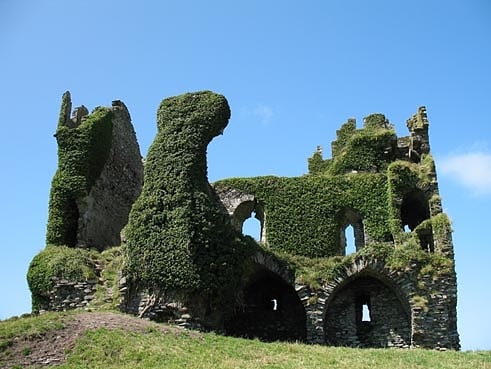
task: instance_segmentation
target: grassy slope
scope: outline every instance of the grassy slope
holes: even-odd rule
[[[479,352],[440,352],[425,350],[357,349],[339,348],[289,343],[264,343],[254,340],[247,340],[193,332],[172,330],[164,333],[150,327],[143,334],[125,330],[109,330],[102,328],[85,333],[68,356],[68,361],[57,368],[247,368],[317,368],[326,367],[334,369],[388,368],[392,369],[439,368],[469,368],[478,369],[491,368],[491,351]],[[37,336],[51,329],[58,329],[65,319],[70,319],[70,315],[49,314],[36,318],[27,318],[0,322],[0,343],[4,351],[8,350],[9,342],[15,337]]]

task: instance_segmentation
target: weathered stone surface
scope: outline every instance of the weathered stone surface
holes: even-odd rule
[[[78,204],[80,217],[77,237],[79,246],[88,247],[94,247],[100,250],[113,246],[121,244],[120,232],[128,220],[128,215],[132,205],[140,193],[143,181],[143,164],[135,133],[128,110],[120,100],[113,102],[112,108],[114,115],[112,144],[109,157],[99,178],[86,197],[79,200]]]

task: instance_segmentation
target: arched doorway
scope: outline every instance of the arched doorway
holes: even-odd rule
[[[243,293],[243,302],[234,315],[225,325],[226,334],[246,338],[258,338],[264,341],[306,341],[306,315],[305,310],[294,288],[279,276],[263,267],[257,265],[257,269],[253,274]]]
[[[368,347],[378,348],[387,347],[410,347],[411,328],[409,304],[402,302],[395,289],[375,276],[367,274],[361,274],[350,279],[335,290],[327,303],[324,321],[324,327],[326,343],[335,346]]]

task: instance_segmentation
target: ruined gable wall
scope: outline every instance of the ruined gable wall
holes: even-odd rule
[[[52,183],[50,198],[47,238],[47,244],[75,247],[92,247],[100,250],[120,244],[120,232],[126,223],[130,209],[141,190],[143,175],[143,166],[137,141],[128,111],[122,102],[116,100],[111,108],[97,107],[90,115],[84,106],[75,108],[70,119],[71,100],[70,93],[66,92],[63,96],[60,118],[55,136],[58,143],[58,168]]]
[[[86,197],[82,198],[77,202],[80,214],[79,218],[77,239],[79,246],[94,247],[101,250],[111,246],[121,245],[120,232],[127,222],[129,213],[132,205],[140,193],[143,181],[143,164],[135,134],[127,107],[120,101],[113,101],[112,107],[113,117],[113,125],[111,151],[102,171],[99,177]]]

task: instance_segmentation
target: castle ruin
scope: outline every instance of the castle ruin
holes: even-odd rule
[[[210,141],[224,130],[230,117],[230,109],[224,96],[205,91],[186,94],[162,100],[157,116],[158,132],[143,164],[129,114],[122,102],[116,100],[111,108],[97,108],[90,115],[85,107],[76,108],[71,118],[70,93],[64,94],[57,133],[59,165],[53,181],[50,202],[46,250],[33,259],[28,276],[35,310],[64,310],[90,306],[97,290],[108,282],[103,279],[105,264],[91,254],[81,263],[86,269],[54,267],[55,259],[66,265],[71,251],[94,249],[102,252],[116,245],[121,262],[115,289],[121,311],[160,321],[170,321],[186,327],[215,330],[229,335],[262,339],[266,341],[285,340],[337,346],[460,349],[456,313],[457,289],[450,221],[442,209],[435,166],[430,150],[426,109],[422,106],[407,121],[409,136],[397,137],[392,125],[383,114],[372,114],[365,118],[361,129],[352,118],[341,126],[333,143],[331,158],[325,159],[320,146],[308,160],[308,174],[298,177],[262,177],[226,179],[210,184],[207,177],[206,150]],[[260,240],[241,234],[244,221],[253,216],[260,222]],[[347,230],[353,231],[355,252],[347,253]]]

